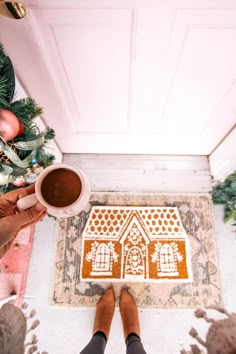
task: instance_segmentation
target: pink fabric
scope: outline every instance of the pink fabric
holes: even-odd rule
[[[17,300],[16,305],[19,306],[21,305],[23,300],[26,282],[28,269],[32,247],[32,245],[34,234],[34,226],[31,226],[19,232],[16,238],[14,243],[9,250],[5,255],[0,261],[0,300],[5,298],[15,293],[17,294]],[[18,248],[14,247],[18,243]]]

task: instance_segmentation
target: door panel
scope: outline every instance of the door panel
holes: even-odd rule
[[[6,51],[13,59],[14,67],[23,86],[30,95],[38,100],[45,110],[43,120],[55,129],[57,142],[64,153],[119,153],[208,155],[230,130],[236,122],[235,84],[236,72],[236,3],[232,1],[216,1],[213,8],[208,6],[213,2],[173,0],[161,1],[93,1],[85,6],[83,1],[71,1],[63,2],[59,0],[50,1],[25,1],[29,15],[23,20],[16,21],[1,17],[0,22],[1,29],[0,40],[4,43]]]

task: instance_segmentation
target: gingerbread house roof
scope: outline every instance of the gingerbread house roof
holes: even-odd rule
[[[123,207],[115,206],[117,207],[105,206],[94,206],[91,211],[84,234],[85,237],[94,237],[102,235],[111,239],[118,240],[124,233],[124,229],[128,226],[130,218],[131,220],[135,213],[137,218],[144,229],[149,236],[150,239],[155,239],[161,237],[183,237],[185,233],[178,211],[176,207],[160,207],[156,206],[150,207],[135,207],[135,212],[133,207]]]

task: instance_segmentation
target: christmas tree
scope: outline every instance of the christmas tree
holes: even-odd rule
[[[43,113],[43,109],[32,98],[28,97],[19,100],[15,100],[15,76],[13,67],[10,58],[4,52],[3,46],[0,43],[0,195],[10,190],[29,185],[35,181],[41,170],[53,163],[54,155],[46,153],[45,148],[48,141],[54,138],[55,134],[53,129],[47,128],[44,131],[40,131],[34,119]]]

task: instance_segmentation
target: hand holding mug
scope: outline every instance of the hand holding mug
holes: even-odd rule
[[[48,213],[56,217],[70,217],[75,215],[85,208],[90,198],[90,185],[84,173],[80,170],[72,166],[65,164],[54,164],[43,170],[36,181],[35,190],[35,194],[23,198],[18,201],[17,206],[20,210],[25,210],[39,202],[46,208]]]
[[[19,189],[12,191],[0,196],[0,258],[5,254],[10,247],[15,238],[17,234],[20,230],[33,224],[43,219],[46,214],[46,209],[42,204],[38,203],[33,207],[21,212],[17,211],[17,204],[18,200],[24,197],[29,196],[33,194],[35,190],[35,185],[31,185],[31,186],[24,188]]]

